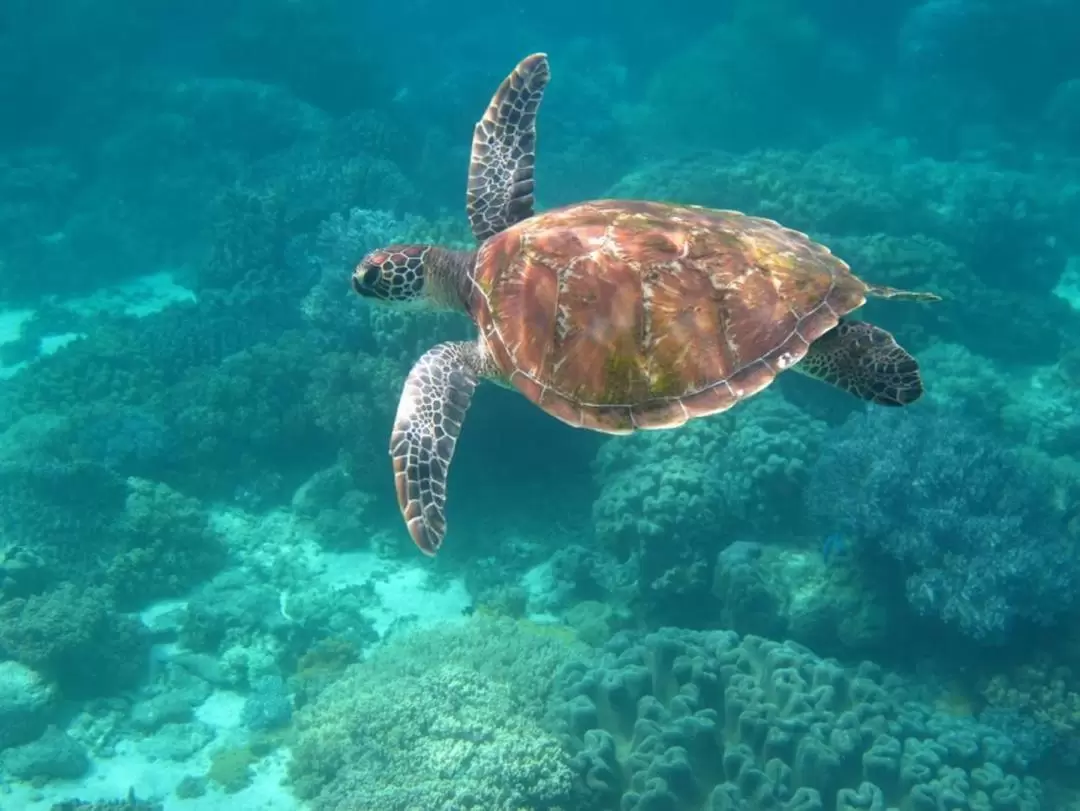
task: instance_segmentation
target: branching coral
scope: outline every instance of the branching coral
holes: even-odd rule
[[[1069,766],[1074,767],[1080,763],[1080,746],[1077,742],[1080,731],[1080,682],[1068,667],[1056,665],[1046,657],[1041,657],[1038,661],[989,678],[980,686],[989,710],[994,711],[998,717],[1009,721],[1013,729],[1026,731],[1029,736],[1043,728],[1049,739],[1044,745],[1056,745],[1055,754]]]
[[[906,578],[907,599],[913,608],[977,640],[1001,641],[1023,623],[1052,624],[1072,605],[1080,579],[1080,562],[1062,516],[1049,500],[1054,488],[1049,473],[1031,460],[1000,446],[994,436],[967,421],[945,413],[872,412],[854,418],[836,432],[814,467],[807,496],[809,506],[828,531],[843,530],[868,559],[876,555],[900,563],[882,570],[886,583],[898,576]]]
[[[286,271],[286,247],[288,239],[283,202],[278,196],[240,187],[223,190],[215,202],[215,232],[211,241],[210,257],[199,266],[196,278],[198,293],[239,291],[248,295],[267,294],[289,281]]]

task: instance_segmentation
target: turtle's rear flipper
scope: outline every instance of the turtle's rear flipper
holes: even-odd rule
[[[434,555],[442,544],[446,530],[445,511],[447,475],[460,431],[478,381],[484,373],[484,361],[477,344],[472,342],[456,342],[437,345],[424,354],[413,367],[404,385],[391,436],[390,446],[398,503],[412,539],[425,554]]]
[[[536,117],[550,74],[546,55],[538,52],[523,59],[499,86],[481,120],[475,125],[467,189],[467,214],[475,239],[482,241],[516,223],[533,215],[536,136]]]
[[[888,331],[865,322],[850,320],[842,320],[835,328],[814,341],[805,357],[793,369],[844,390],[862,399],[879,405],[902,406],[912,403],[922,395],[923,389],[918,364],[914,357],[901,347]]]

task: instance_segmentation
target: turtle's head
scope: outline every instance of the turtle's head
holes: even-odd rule
[[[362,297],[378,303],[398,307],[423,304],[425,297],[425,258],[432,250],[431,246],[415,245],[392,245],[368,252],[353,271],[351,283],[354,291]]]
[[[411,245],[395,244],[374,250],[365,255],[353,272],[351,282],[353,290],[363,298],[398,309],[467,309],[464,295],[475,254],[471,252],[459,252],[428,245]]]

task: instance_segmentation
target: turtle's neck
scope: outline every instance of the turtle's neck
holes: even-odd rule
[[[477,255],[475,250],[453,250],[434,246],[424,258],[425,291],[427,300],[437,309],[452,310],[471,315],[471,302],[473,294],[473,287],[471,278]]]

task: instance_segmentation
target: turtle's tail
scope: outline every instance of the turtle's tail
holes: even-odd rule
[[[941,301],[942,297],[935,293],[919,291],[911,291],[880,285],[868,284],[867,295],[873,297],[911,301],[930,302]]]

